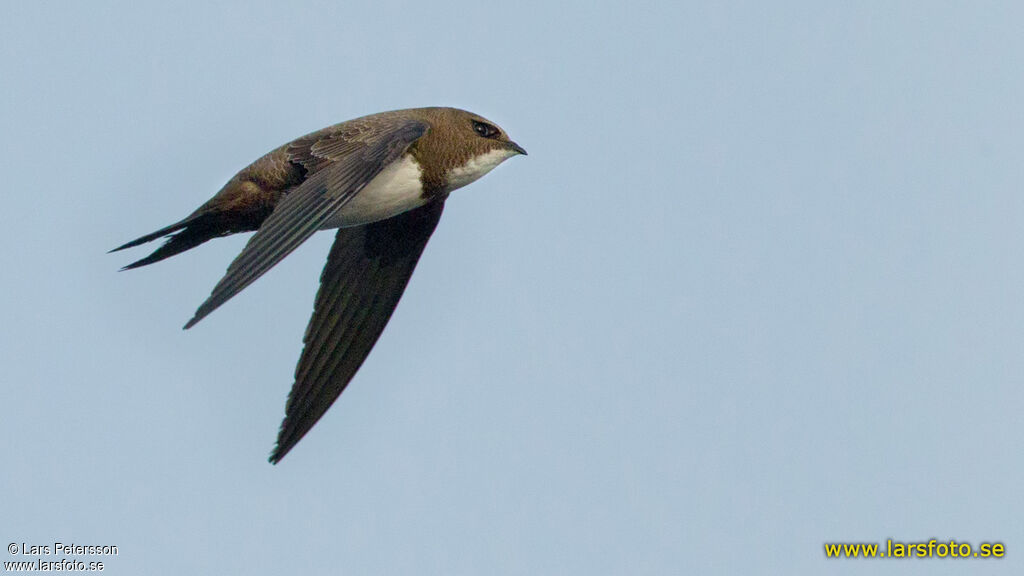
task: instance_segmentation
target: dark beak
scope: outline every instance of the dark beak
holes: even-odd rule
[[[526,150],[514,142],[509,140],[507,143],[507,147],[519,154],[524,155],[528,155]]]

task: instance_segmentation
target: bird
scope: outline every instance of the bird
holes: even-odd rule
[[[386,326],[440,217],[450,193],[477,180],[510,157],[528,154],[494,123],[477,114],[451,107],[429,107],[387,111],[350,120],[315,131],[274,149],[239,171],[207,202],[181,220],[110,250],[120,251],[166,237],[165,242],[149,255],[123,267],[122,271],[153,264],[216,238],[244,232],[256,231],[184,328],[192,327],[270,269],[319,230],[338,229],[327,258],[282,421],[269,461],[276,465],[322,417],[354,377]]]

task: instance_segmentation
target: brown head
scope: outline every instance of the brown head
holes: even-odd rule
[[[413,109],[406,111],[411,115],[428,123],[431,129],[411,147],[410,152],[420,164],[423,171],[422,179],[426,190],[436,194],[445,194],[476,180],[505,160],[517,154],[527,155],[526,151],[510,139],[499,126],[483,117],[464,110],[453,108],[437,107]]]

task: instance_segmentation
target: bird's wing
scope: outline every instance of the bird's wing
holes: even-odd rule
[[[392,314],[430,237],[437,225],[443,209],[443,201],[437,201],[385,220],[357,227],[339,229],[322,274],[313,314],[304,337],[304,349],[296,369],[295,381],[288,398],[285,417],[280,428],[276,447],[269,458],[272,463],[278,462],[313,426],[342,392],[370,352]]]
[[[427,124],[418,121],[399,118],[382,127],[380,121],[373,125],[357,121],[340,125],[334,130],[322,131],[300,139],[288,147],[289,161],[305,166],[309,173],[306,180],[280,200],[274,210],[232,263],[224,276],[184,328],[188,329],[254,281],[306,240],[361,190],[389,164],[402,156],[412,143],[426,132]]]

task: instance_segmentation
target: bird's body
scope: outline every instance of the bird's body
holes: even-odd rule
[[[338,228],[365,224],[388,218],[421,206],[429,201],[429,197],[424,195],[421,181],[422,172],[417,161],[409,154],[388,166],[359,193],[354,197],[332,218],[322,225],[321,229]]]
[[[269,269],[319,229],[339,228],[324,271],[279,437],[270,461],[278,462],[318,420],[348,384],[384,328],[438,220],[449,192],[478,179],[510,156],[526,152],[490,122],[475,114],[452,108],[422,108],[386,112],[352,120],[308,134],[274,150],[242,169],[212,198],[185,219],[114,249],[124,249],[170,235],[169,239],[152,254],[124,268],[137,268],[185,251],[213,238],[246,231],[257,231],[186,327],[191,327]]]

